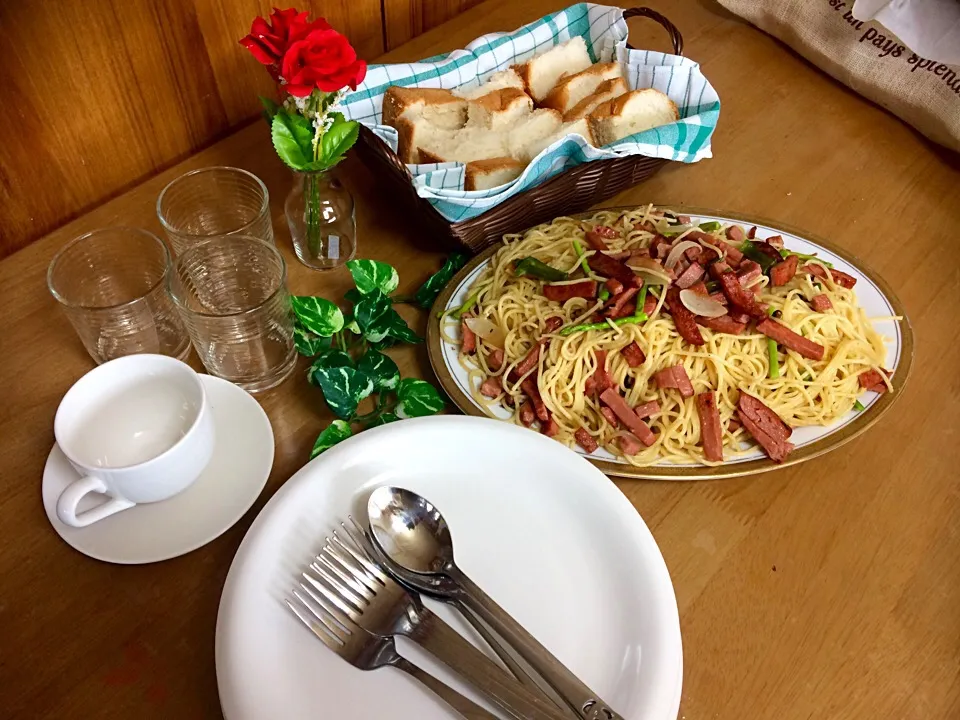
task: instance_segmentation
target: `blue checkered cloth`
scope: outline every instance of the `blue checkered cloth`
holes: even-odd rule
[[[440,88],[476,87],[495,72],[523,62],[574,36],[582,36],[593,62],[620,62],[630,89],[654,88],[663,92],[678,106],[680,118],[677,122],[638,133],[601,148],[592,147],[580,135],[569,135],[543,150],[516,180],[496,188],[478,191],[464,191],[464,165],[455,163],[409,165],[418,194],[426,199],[447,221],[456,222],[473,218],[510,197],[531,188],[580,163],[634,155],[655,157],[691,163],[711,156],[710,140],[718,120],[720,108],[719,96],[694,62],[681,56],[626,48],[628,29],[620,8],[581,3],[544,17],[510,33],[494,33],[480,37],[464,48],[415,63],[370,65],[364,82],[342,101],[344,116],[364,123],[396,152],[398,135],[393,128],[380,124],[383,95],[389,86]]]

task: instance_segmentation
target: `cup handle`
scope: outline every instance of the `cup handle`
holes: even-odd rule
[[[85,527],[118,512],[133,507],[135,503],[116,497],[112,497],[104,503],[83,513],[77,514],[77,507],[82,498],[92,492],[107,493],[107,487],[101,479],[95,476],[87,476],[75,481],[62,492],[57,503],[57,515],[62,522],[73,527]]]

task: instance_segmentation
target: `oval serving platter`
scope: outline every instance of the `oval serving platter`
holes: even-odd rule
[[[608,475],[641,479],[678,480],[716,479],[752,475],[810,460],[837,448],[865,432],[889,409],[903,391],[912,365],[914,344],[912,330],[901,303],[887,283],[858,259],[836,245],[795,228],[755,217],[688,207],[653,204],[659,209],[667,209],[690,216],[694,222],[735,222],[756,227],[758,240],[781,234],[788,249],[818,256],[834,264],[836,268],[857,278],[856,295],[868,318],[901,317],[899,321],[888,319],[877,321],[873,326],[888,342],[886,367],[892,370],[892,391],[881,395],[866,391],[860,398],[866,409],[851,412],[830,426],[795,428],[791,440],[797,447],[782,464],[774,463],[758,448],[717,466],[664,462],[642,467],[633,465],[602,448],[590,455],[578,447],[572,449],[591,461]],[[469,289],[492,257],[502,246],[498,244],[477,255],[454,277],[437,299],[431,311],[427,334],[428,353],[433,368],[442,386],[460,410],[469,415],[490,417],[472,397],[467,374],[458,361],[458,347],[444,341],[439,329],[438,313],[459,306],[467,299]],[[571,217],[587,219],[600,210],[633,210],[629,207],[603,208]],[[495,406],[494,411],[499,419],[510,421],[510,412]]]

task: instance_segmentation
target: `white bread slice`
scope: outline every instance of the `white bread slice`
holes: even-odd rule
[[[552,48],[543,54],[534,57],[522,65],[517,66],[517,70],[524,83],[527,91],[536,102],[541,102],[550,92],[562,77],[575,74],[590,67],[591,63],[584,39],[578,35],[569,40]]]
[[[564,122],[571,122],[585,118],[602,104],[610,101],[628,92],[628,86],[624,78],[620,77],[600,83],[594,93],[582,99],[569,110],[564,113]]]
[[[503,185],[518,177],[527,165],[509,157],[499,157],[490,159],[473,161],[466,164],[465,173],[465,184],[464,189],[468,191],[489,189]]]
[[[533,101],[524,91],[516,88],[504,88],[492,92],[468,102],[468,111],[467,127],[484,127],[496,130],[507,128],[522,117],[529,114],[533,111]]]
[[[593,64],[587,69],[573,75],[562,78],[539,105],[555,109],[562,113],[566,113],[582,100],[596,92],[601,83],[623,77],[619,62]]]
[[[524,89],[524,83],[515,68],[511,67],[504,70],[496,72],[478,87],[465,90],[458,88],[451,91],[457,96],[466,99],[475,99],[499,89],[510,88]]]
[[[382,116],[382,123],[394,127],[400,119],[413,119],[421,116],[441,129],[457,129],[466,123],[466,101],[457,97],[449,90],[434,88],[409,88],[392,86],[387,88],[383,99]]]
[[[561,114],[551,109],[537,109],[517,122],[509,131],[508,142],[509,154],[518,160],[528,164],[546,145],[542,143],[557,132],[561,125]]]
[[[435,162],[440,162],[440,160],[425,159],[419,149],[421,146],[432,147],[441,146],[455,137],[456,130],[440,128],[422,117],[416,116],[412,118],[403,118],[397,121],[395,126],[398,132],[398,156],[404,163],[411,164]]]
[[[676,105],[664,94],[654,89],[644,89],[630,92],[598,107],[589,117],[592,129],[601,147],[644,130],[675,122],[679,116]]]
[[[505,133],[484,128],[468,127],[457,131],[422,133],[423,142],[418,147],[421,162],[446,162],[455,161],[465,163],[477,160],[484,160],[507,156],[507,137]],[[424,156],[430,160],[423,160]]]
[[[571,134],[578,134],[585,138],[590,145],[597,146],[590,123],[586,117],[577,121],[563,124],[554,133],[530,141],[523,147],[522,156],[529,158],[528,162],[553,143]]]

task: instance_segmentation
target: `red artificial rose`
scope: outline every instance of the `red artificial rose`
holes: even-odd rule
[[[315,87],[325,92],[334,92],[348,86],[354,89],[364,78],[366,71],[366,63],[358,58],[355,51],[345,36],[329,28],[313,30],[302,39],[290,44],[282,60],[281,74],[286,83],[284,87],[289,93],[297,97],[307,97]]]
[[[249,50],[259,62],[268,67],[275,78],[279,73],[279,65],[290,45],[304,38],[313,31],[329,29],[330,25],[323,18],[313,21],[308,21],[306,12],[299,12],[294,9],[281,10],[274,8],[269,23],[261,17],[257,17],[252,24],[251,33],[240,40],[240,44]]]

